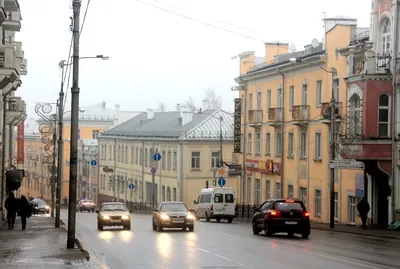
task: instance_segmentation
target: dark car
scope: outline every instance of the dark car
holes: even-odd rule
[[[154,210],[152,218],[152,226],[153,230],[161,231],[165,228],[180,228],[183,230],[189,229],[189,231],[194,231],[194,223],[195,219],[186,206],[183,202],[163,202]]]
[[[302,201],[295,199],[296,200],[274,199],[269,199],[262,203],[260,207],[257,208],[252,220],[253,234],[259,234],[263,229],[268,237],[276,233],[286,233],[291,237],[295,234],[300,234],[305,239],[309,237],[310,233],[310,222],[309,215]]]
[[[131,221],[130,212],[124,203],[118,202],[106,202],[101,205],[99,210],[96,210],[97,214],[97,224],[98,230],[103,230],[103,226],[123,226],[127,230],[131,230]]]
[[[96,206],[96,204],[91,200],[86,199],[84,200],[79,201],[76,207],[76,211],[80,211],[81,212],[85,211],[90,212],[95,212]]]
[[[44,213],[49,214],[50,212],[50,208],[44,200],[39,198],[38,198],[31,200],[30,205],[31,205],[33,210],[32,209],[32,214]]]

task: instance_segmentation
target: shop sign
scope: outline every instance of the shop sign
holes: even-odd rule
[[[234,120],[234,153],[241,153],[241,115],[242,107],[241,109],[242,102],[241,98],[235,98],[234,103],[235,101]]]
[[[264,173],[279,175],[281,174],[281,164],[273,161],[274,160],[263,160],[265,161],[260,160],[256,160],[246,159],[246,170]]]

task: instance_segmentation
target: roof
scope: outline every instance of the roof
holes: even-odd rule
[[[208,109],[200,113],[192,113],[193,119],[189,122],[182,125],[179,123],[179,119],[182,115],[182,111],[159,112],[153,112],[155,117],[148,119],[148,113],[142,113],[124,123],[117,126],[105,132],[99,138],[115,137],[134,138],[146,139],[147,138],[174,139],[191,140],[199,140],[220,139],[220,116],[223,120],[221,125],[222,129],[223,139],[233,139],[233,125],[234,119],[232,114],[221,110]]]

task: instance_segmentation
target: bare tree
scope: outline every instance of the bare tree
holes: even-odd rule
[[[205,90],[205,94],[204,101],[209,109],[221,109],[222,107],[222,101],[220,96],[216,94],[215,87],[211,87]]]
[[[156,110],[156,111],[161,112],[166,112],[167,108],[165,104],[166,103],[160,102],[159,102],[158,106]]]
[[[190,98],[184,103],[184,107],[185,105],[189,110],[193,112],[197,110],[197,106],[196,106],[192,97],[188,97]]]

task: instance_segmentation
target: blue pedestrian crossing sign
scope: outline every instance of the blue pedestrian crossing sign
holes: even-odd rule
[[[153,156],[154,161],[160,161],[161,159],[161,154],[157,153],[156,152]]]
[[[226,180],[222,177],[220,177],[218,181],[218,185],[221,187],[225,186],[226,182]]]
[[[128,185],[129,189],[132,190],[135,188],[134,183],[133,185],[132,183]]]
[[[97,166],[97,161],[96,160],[92,160],[91,162],[91,166]]]

